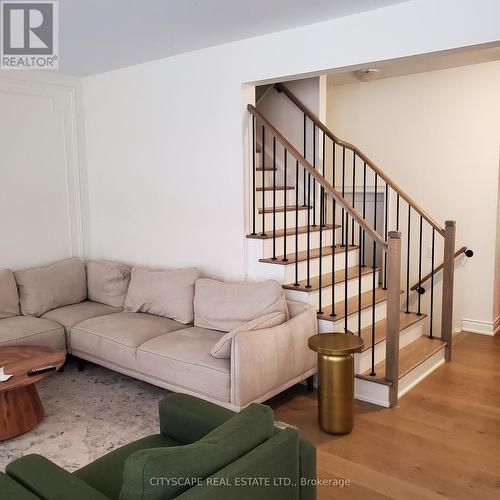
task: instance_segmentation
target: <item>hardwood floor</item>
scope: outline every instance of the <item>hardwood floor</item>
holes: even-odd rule
[[[318,479],[342,478],[351,480],[351,486],[328,486],[318,488],[318,500],[334,499],[440,499],[447,498],[477,500],[500,499],[500,336],[490,337],[463,332],[454,338],[453,361],[441,367],[401,399],[398,408],[385,409],[366,403],[356,402],[354,431],[349,435],[337,437],[322,432],[317,425],[317,408],[316,393],[308,393],[304,387],[297,386],[269,401],[275,412],[275,418],[297,426],[301,436],[314,442],[317,447]]]

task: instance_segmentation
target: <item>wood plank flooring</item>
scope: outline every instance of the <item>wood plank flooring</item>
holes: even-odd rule
[[[463,332],[454,338],[453,360],[437,370],[401,399],[398,408],[386,409],[356,401],[354,430],[350,435],[335,437],[322,432],[317,425],[317,393],[308,393],[301,384],[269,401],[275,412],[275,418],[298,427],[301,436],[314,442],[317,447],[318,477],[324,479],[350,479],[351,486],[327,486],[318,488],[318,500],[341,499],[442,499],[487,500],[500,499],[500,336],[490,337]]]

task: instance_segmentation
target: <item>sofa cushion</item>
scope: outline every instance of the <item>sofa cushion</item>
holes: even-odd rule
[[[0,320],[0,345],[40,345],[62,349],[66,347],[64,328],[60,325],[47,319],[38,318],[27,316],[16,316]]]
[[[19,296],[13,272],[6,269],[0,269],[0,319],[18,315],[20,314],[19,305]]]
[[[177,387],[221,401],[228,402],[230,395],[230,361],[226,359],[217,359],[210,355],[210,351],[224,333],[195,327],[190,327],[185,329],[166,334],[150,340],[138,347],[136,355],[139,369],[141,372]]]
[[[41,317],[58,323],[64,326],[66,334],[68,351],[71,352],[71,349],[69,340],[70,329],[79,323],[89,319],[116,313],[121,312],[120,308],[113,307],[106,305],[90,301],[84,301],[79,303],[61,307],[47,312]]]
[[[120,263],[102,260],[100,261],[89,261],[86,263],[88,296],[89,300],[115,307],[123,308],[130,280],[131,270],[130,266]]]
[[[122,487],[119,500],[134,500],[138,499],[161,500],[176,498],[184,491],[198,484],[201,478],[206,478],[242,457],[270,438],[274,434],[272,409],[264,405],[252,404],[198,441],[185,446],[152,448],[136,451],[125,461]],[[158,478],[167,477],[172,480],[159,483]],[[195,482],[190,485],[190,480]]]
[[[15,278],[19,289],[21,312],[25,315],[29,315],[38,317],[50,310],[67,305],[77,303],[86,299],[87,295],[85,267],[83,261],[78,258],[71,258],[48,266],[33,268],[15,272]]]
[[[196,281],[194,302],[195,326],[229,332],[256,318],[272,312],[283,312],[288,319],[288,310],[283,288],[277,281],[269,280],[258,283],[254,282],[226,283],[211,279],[201,278]]]
[[[86,320],[76,325],[70,330],[69,343],[74,354],[81,353],[116,364],[124,368],[135,369],[136,363],[136,348],[145,342],[158,336],[184,328],[186,326],[173,320],[152,315],[140,313],[122,312]]]
[[[164,270],[134,267],[131,276],[131,280],[125,301],[124,310],[130,312],[143,312],[174,319],[184,324],[193,323],[193,308],[194,286],[195,282],[199,276],[199,271],[195,268]]]
[[[217,358],[231,358],[231,345],[233,337],[239,332],[244,329],[248,331],[274,327],[281,324],[286,321],[286,316],[284,312],[274,312],[262,316],[244,324],[241,326],[225,334],[213,347],[210,352],[211,355]]]

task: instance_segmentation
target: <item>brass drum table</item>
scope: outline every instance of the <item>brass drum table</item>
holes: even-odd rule
[[[346,434],[352,431],[353,423],[354,377],[354,360],[353,353],[360,352],[364,345],[362,339],[349,333],[322,333],[310,337],[308,341],[309,348],[318,353],[318,420],[320,428],[327,433],[336,434]]]
[[[65,360],[65,351],[42,346],[10,346],[0,347],[0,367],[5,366],[5,373],[14,375],[7,381],[0,383],[0,441],[12,438],[31,430],[43,419],[44,410],[36,389],[35,383],[50,375],[54,371],[48,371],[31,376],[27,374],[28,370],[50,365],[55,366],[56,370],[61,368]]]

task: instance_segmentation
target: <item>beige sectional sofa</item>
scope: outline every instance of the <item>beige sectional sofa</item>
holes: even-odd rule
[[[258,283],[224,283],[200,277],[197,269],[162,270],[134,267],[107,261],[83,261],[73,258],[48,266],[18,271],[0,270],[0,345],[38,344],[64,348],[73,355],[176,392],[188,393],[236,410],[255,401],[263,401],[316,373],[315,354],[307,348],[307,338],[317,332],[317,322],[314,308],[304,303],[286,301],[280,284],[273,281]]]

